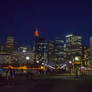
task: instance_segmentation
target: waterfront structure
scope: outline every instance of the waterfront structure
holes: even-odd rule
[[[9,56],[9,54],[4,53],[0,53],[0,65],[5,65],[9,64],[8,58]]]
[[[27,64],[31,64],[34,63],[34,53],[32,52],[24,52],[26,53],[22,52],[13,52],[12,54],[6,53],[4,53],[0,54],[0,65],[8,65],[19,66]],[[26,59],[26,57],[29,57],[29,60]]]
[[[15,56],[16,59],[17,57],[17,61],[16,62],[20,65],[30,64],[34,63],[34,53],[32,52],[17,52],[12,55]]]

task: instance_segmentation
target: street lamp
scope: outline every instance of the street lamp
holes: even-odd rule
[[[76,77],[78,77],[78,63],[77,62],[79,61],[79,57],[76,56],[75,58],[76,66],[77,64],[76,69]]]
[[[28,56],[26,56],[26,60],[29,60],[31,58]]]
[[[28,56],[26,56],[27,63],[28,65],[28,61],[30,60],[30,57]]]

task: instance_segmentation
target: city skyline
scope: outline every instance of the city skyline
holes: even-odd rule
[[[14,92],[18,91],[25,92],[42,92],[40,91],[49,92],[75,92],[79,91],[81,92],[85,92],[89,90],[92,90],[92,82],[89,80],[92,80],[92,0],[0,0],[0,88],[1,92]]]
[[[40,39],[41,38],[42,38],[48,41],[54,41],[58,38],[65,41],[64,42],[66,45],[66,37],[69,35],[78,35],[82,37],[82,46],[88,46],[89,48],[90,45],[90,39],[92,36],[90,38],[89,36],[88,42],[89,44],[84,44],[83,40],[84,42],[82,35],[78,34],[74,33],[76,34],[71,33],[64,36],[64,38],[60,37],[56,37],[53,39],[43,38],[45,37],[40,36],[38,28],[36,28],[33,35],[34,35],[33,39],[29,41],[31,42],[30,43],[26,43],[27,41],[23,43],[20,43],[24,40],[18,41],[20,40],[17,41],[15,37],[11,35],[6,37],[6,38],[2,39],[1,37],[0,42],[0,44],[5,45],[6,45],[6,42],[8,37],[13,37],[14,38],[14,42],[22,46],[33,46],[35,38],[35,35],[38,35]],[[37,31],[37,32],[36,33],[36,31]]]
[[[3,2],[5,1],[1,1],[0,6],[1,7],[0,10],[1,14],[0,19],[1,28],[0,26],[0,37],[2,38],[3,42],[5,42],[5,38],[10,35],[10,36],[14,36],[16,39],[16,41],[18,41],[22,44],[31,44],[30,40],[31,41],[33,40],[35,28],[37,27],[39,28],[40,36],[45,38],[48,40],[52,40],[56,37],[60,37],[61,39],[65,37],[65,35],[70,34],[70,33],[82,35],[83,39],[83,44],[87,45],[88,44],[89,46],[89,37],[92,36],[91,29],[92,31],[92,16],[91,18],[92,12],[91,13],[92,7],[92,5],[91,7],[92,1],[87,0],[87,1],[78,0],[76,1],[71,0],[70,2],[69,0],[63,1],[47,1],[49,0],[43,1],[38,1],[36,0],[32,1],[12,0],[7,1]]]

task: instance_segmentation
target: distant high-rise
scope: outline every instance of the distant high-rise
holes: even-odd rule
[[[82,46],[82,65],[86,66],[88,63],[89,58],[90,54],[89,56],[90,53],[90,50],[88,46]]]
[[[55,64],[55,45],[54,41],[48,41],[47,44],[47,58],[49,63],[51,64]]]
[[[82,36],[78,35],[70,34],[71,35],[67,35],[66,38],[66,55],[68,60],[71,59],[73,58],[71,57],[78,56],[82,56]]]
[[[90,37],[90,48],[92,48],[92,37]]]
[[[36,28],[35,35],[35,40],[33,49],[35,54],[35,61],[39,60],[40,61],[44,61],[44,58],[46,61],[47,55],[47,42],[44,38],[40,38],[39,35],[38,28]]]
[[[90,64],[92,67],[92,37],[90,37]]]
[[[38,42],[36,44],[36,54],[38,55],[38,59],[41,61],[47,58],[46,51],[47,53],[47,41],[45,39],[41,38],[39,38]]]
[[[1,43],[0,46],[0,52],[4,52],[4,47]]]
[[[56,38],[55,43],[55,60],[57,64],[60,63],[64,63],[64,55],[65,57],[64,53],[65,55],[64,50],[64,40],[60,39],[61,38]]]
[[[8,52],[12,52],[14,49],[14,43],[15,45],[14,41],[14,37],[8,37],[6,43],[6,51]]]

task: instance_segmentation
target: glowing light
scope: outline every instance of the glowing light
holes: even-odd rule
[[[39,34],[38,29],[36,29],[35,34],[36,37],[39,37]]]
[[[43,66],[40,67],[42,68],[40,69],[45,70],[45,67]]]
[[[71,34],[70,35],[66,35],[66,37],[70,37],[74,35]]]
[[[9,64],[8,68],[13,69],[14,69],[14,67],[10,65]]]
[[[47,66],[47,64],[44,65]]]
[[[44,63],[41,64],[44,65]]]
[[[35,67],[29,68],[26,66],[15,67],[11,66],[11,68],[12,69],[22,69],[26,70],[27,69],[35,70],[39,70],[43,67],[39,67],[37,68]],[[2,67],[5,69],[9,69],[10,67],[10,66],[6,66],[8,67]]]
[[[36,61],[36,63],[39,63],[39,61]]]
[[[24,54],[25,52],[27,51],[23,49]]]
[[[27,71],[25,70],[22,72],[27,73]]]
[[[26,60],[29,60],[31,58],[28,56],[26,56]]]
[[[66,65],[65,63],[62,67],[61,65],[61,69],[65,68],[66,66]]]
[[[69,61],[70,64],[72,64],[72,61]]]
[[[75,57],[75,60],[78,61],[80,59],[77,57]]]

